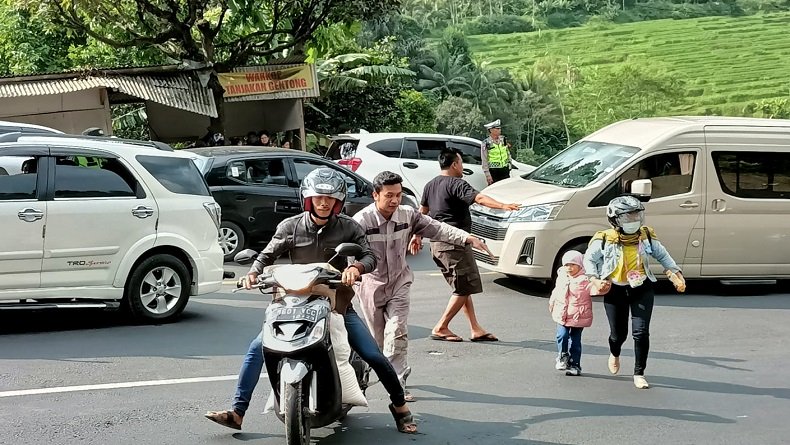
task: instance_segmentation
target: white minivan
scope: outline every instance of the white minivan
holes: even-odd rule
[[[543,280],[551,279],[564,252],[571,249],[584,251],[593,232],[608,228],[604,209],[611,198],[630,191],[650,197],[646,205],[646,224],[652,226],[688,278],[706,278],[728,280],[790,277],[790,125],[790,121],[747,118],[708,117],[677,117],[636,119],[618,122],[591,134],[549,160],[527,175],[502,181],[484,190],[498,201],[522,203],[524,207],[514,212],[497,211],[475,205],[472,210],[473,233],[485,238],[496,258],[476,253],[479,266],[509,275]]]
[[[334,138],[326,156],[360,175],[371,182],[378,173],[387,170],[400,174],[404,180],[404,194],[414,196],[419,203],[426,183],[440,174],[438,158],[440,152],[447,147],[458,149],[462,153],[464,164],[464,179],[477,190],[481,190],[488,185],[482,169],[481,154],[481,141],[467,137],[435,134],[413,133],[363,133],[341,134]],[[528,165],[514,161],[511,176],[517,176],[535,169]]]
[[[218,241],[220,211],[194,161],[195,154],[175,151],[161,144],[67,135],[29,135],[18,133],[0,136],[0,162],[5,173],[0,175],[0,233],[4,234],[0,248],[0,309],[91,307],[124,307],[139,320],[160,322],[174,319],[183,311],[190,296],[218,291],[223,281],[223,254]]]

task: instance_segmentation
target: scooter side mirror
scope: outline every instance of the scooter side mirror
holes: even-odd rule
[[[336,254],[339,256],[352,257],[356,257],[360,255],[363,250],[361,246],[357,244],[353,243],[340,243],[335,249]]]
[[[244,249],[236,254],[234,257],[234,261],[240,265],[244,265],[251,264],[257,256],[257,252],[251,249]]]

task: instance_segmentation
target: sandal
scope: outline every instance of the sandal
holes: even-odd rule
[[[416,424],[414,421],[412,413],[409,411],[405,413],[399,413],[395,410],[395,406],[393,404],[389,404],[389,408],[396,422],[396,426],[399,432],[409,434],[413,434],[417,433],[417,429]]]
[[[404,398],[406,402],[413,402],[415,401],[415,397],[407,390],[405,390],[404,393]]]
[[[216,423],[237,430],[241,430],[241,423],[236,422],[233,411],[216,411],[212,412],[210,411],[204,415],[207,419],[211,420]]]

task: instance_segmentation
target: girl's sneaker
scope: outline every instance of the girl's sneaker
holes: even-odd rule
[[[637,389],[648,389],[649,385],[647,381],[643,375],[634,375],[634,384]]]
[[[568,369],[569,361],[569,354],[567,353],[563,353],[559,355],[558,356],[555,363],[555,369],[559,371],[563,371],[567,369]]]
[[[572,366],[566,370],[566,376],[580,376],[581,374],[581,369],[576,366]]]

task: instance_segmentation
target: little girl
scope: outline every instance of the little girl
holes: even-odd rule
[[[589,278],[584,274],[583,261],[583,256],[580,252],[572,250],[565,253],[562,258],[563,267],[559,269],[555,286],[549,301],[549,307],[553,320],[558,323],[556,337],[558,349],[558,355],[554,369],[565,370],[568,376],[581,376],[581,366],[580,362],[582,350],[581,339],[583,328],[591,326],[593,317],[592,308],[592,301],[589,289]]]

